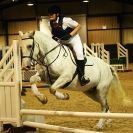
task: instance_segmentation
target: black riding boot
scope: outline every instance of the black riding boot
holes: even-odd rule
[[[79,79],[81,86],[83,86],[90,82],[90,81],[89,77],[88,79],[85,79],[84,74],[85,65],[85,61],[83,60],[77,60],[77,67]]]

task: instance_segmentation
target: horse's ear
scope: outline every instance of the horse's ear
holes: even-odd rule
[[[29,34],[30,37],[34,37],[35,31],[30,31]]]
[[[23,32],[21,31],[19,31],[19,35],[22,37],[23,36]]]

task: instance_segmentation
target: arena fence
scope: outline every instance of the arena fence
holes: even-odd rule
[[[90,47],[85,44],[87,43],[84,43],[83,46],[84,46],[84,50],[85,56],[91,56],[98,57],[102,59],[107,63],[110,64],[110,56],[109,52],[104,49],[104,44],[102,43],[98,43],[94,44],[94,43],[91,44],[91,48],[88,48]]]
[[[91,44],[91,48],[89,48],[84,42],[84,51],[86,56],[94,56],[94,57],[96,56],[100,58],[106,62],[107,63],[114,67],[116,67],[114,68],[118,71],[124,71],[129,70],[128,65],[129,65],[128,50],[123,46],[119,43],[117,43],[117,56],[118,54],[117,58],[110,59],[110,55],[109,51],[105,50],[104,45],[103,43],[93,43]]]
[[[0,119],[1,129],[4,122],[10,122],[15,124],[18,126],[22,125],[21,124],[21,117],[19,113],[18,113],[20,110],[20,94],[22,82],[21,81],[21,69],[20,51],[18,46],[17,45],[17,41],[15,40],[14,39],[13,44],[5,54],[0,62]]]
[[[113,58],[111,61],[111,65],[115,67],[116,69],[120,71],[124,71],[129,69],[128,66],[129,64],[128,51],[126,48],[119,43],[117,43],[117,58]]]
[[[83,44],[84,52],[85,56],[92,56],[96,57],[97,56],[97,52],[96,54],[93,50],[92,52],[92,49],[88,47],[86,43]]]
[[[91,46],[92,51],[97,54],[97,58],[98,57],[105,61],[106,63],[110,64],[110,55],[108,51],[106,49],[105,51],[104,44],[102,43],[92,43]]]
[[[30,80],[30,77],[36,74],[36,72],[37,72],[35,67],[33,67],[28,71],[22,71],[22,81],[27,82],[31,81]],[[4,56],[9,49],[11,47],[7,46],[4,46],[0,49],[2,53],[2,57],[0,58],[4,57]],[[6,65],[10,60],[12,56],[11,54],[6,61],[4,65]]]

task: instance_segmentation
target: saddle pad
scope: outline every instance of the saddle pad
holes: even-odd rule
[[[94,63],[91,58],[86,58],[85,56],[85,63],[86,61],[85,66],[93,66],[94,64]]]

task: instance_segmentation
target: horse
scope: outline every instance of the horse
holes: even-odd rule
[[[86,56],[85,77],[89,77],[90,81],[89,83],[83,86],[81,86],[78,78],[77,71],[77,67],[75,61],[75,59],[71,50],[66,45],[62,45],[62,44],[52,39],[52,38],[40,31],[34,31],[25,33],[25,34],[21,31],[19,31],[20,38],[20,46],[22,50],[23,57],[22,58],[22,68],[27,69],[29,69],[32,61],[36,62],[40,65],[44,67],[44,69],[48,71],[49,75],[54,75],[54,79],[55,79],[49,89],[51,94],[52,94],[58,99],[65,100],[69,99],[69,97],[68,93],[62,93],[62,92],[58,90],[58,88],[62,88],[76,91],[80,91],[100,104],[103,112],[109,113],[110,111],[109,106],[107,101],[107,97],[109,90],[110,86],[114,84],[115,88],[114,89],[116,94],[120,99],[120,101],[126,101],[126,98],[125,93],[123,89],[120,84],[119,78],[115,69],[101,59],[97,57],[90,56]],[[105,123],[105,119],[100,119],[97,124],[96,127],[100,129],[104,127]]]

